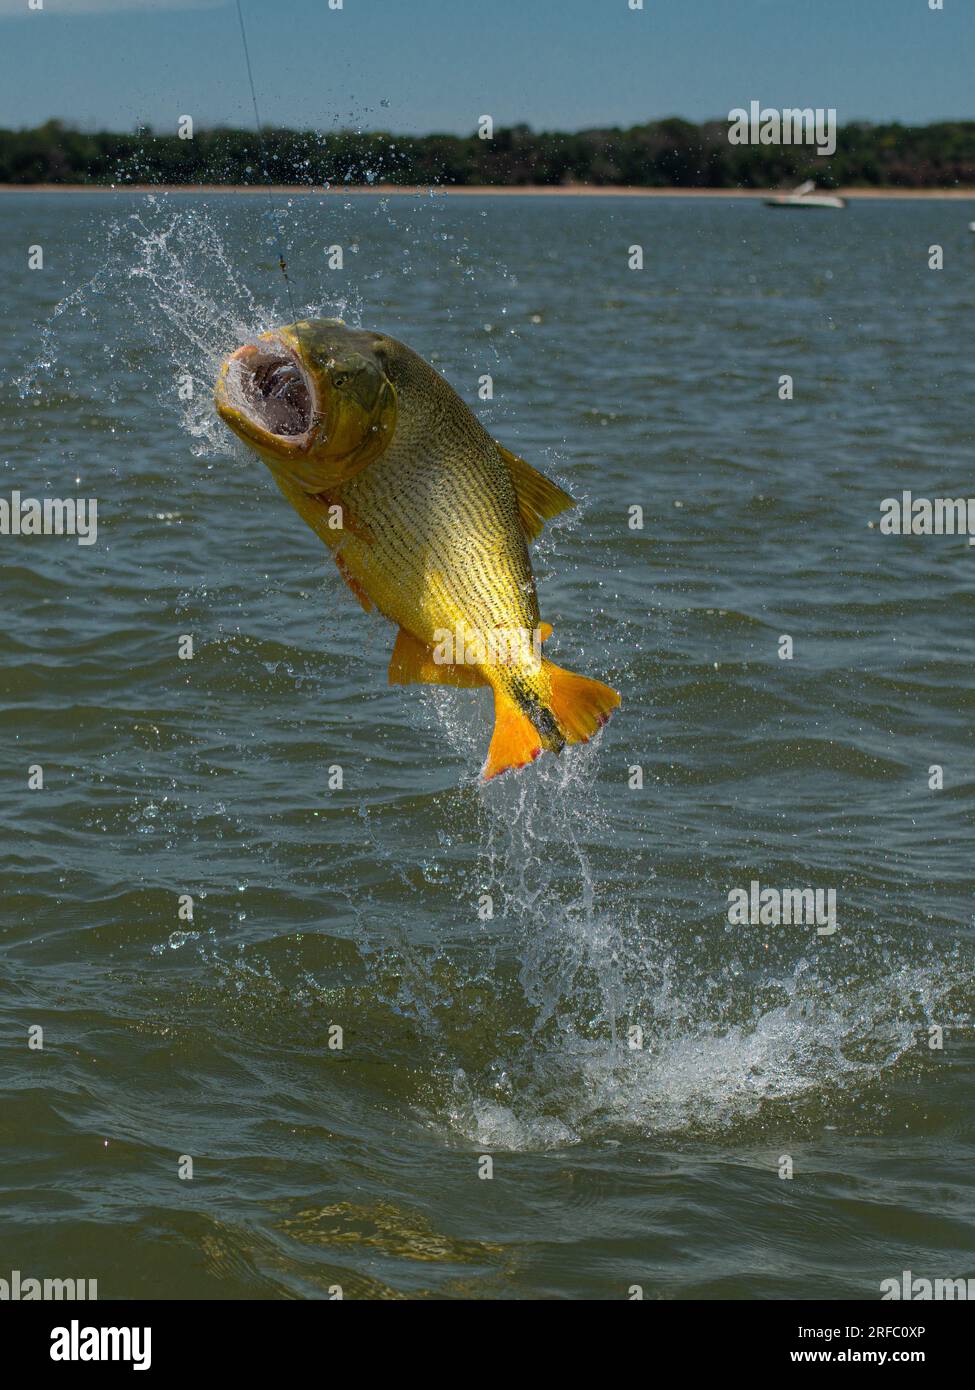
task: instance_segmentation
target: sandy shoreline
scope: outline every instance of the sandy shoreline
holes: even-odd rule
[[[138,185],[0,184],[0,193],[49,193],[230,194],[333,197],[337,196],[476,197],[611,197],[733,199],[762,199],[783,193],[780,189],[649,188],[626,186],[593,186],[589,185],[501,187],[495,186],[408,186],[386,185],[331,187],[240,185]],[[851,200],[975,200],[975,189],[927,189],[841,188],[827,191]]]

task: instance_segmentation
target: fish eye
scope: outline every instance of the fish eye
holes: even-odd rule
[[[346,384],[350,378],[350,373],[343,372],[333,374],[332,379],[332,383],[336,388],[340,388]]]

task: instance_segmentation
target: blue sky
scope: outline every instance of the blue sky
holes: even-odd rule
[[[677,113],[690,119],[721,116],[755,98],[768,106],[836,106],[841,121],[854,118],[914,122],[975,116],[975,0],[944,0],[943,12],[930,11],[928,0],[644,0],[643,12],[629,10],[627,0],[344,0],[340,12],[328,9],[329,0],[243,0],[264,123],[328,128],[346,124],[408,132],[471,131],[483,112],[502,125],[523,121],[540,130],[634,123]],[[43,0],[43,11],[29,12],[27,0],[0,0],[0,125],[20,127],[56,116],[89,128],[132,129],[140,120],[170,131],[185,112],[200,126],[218,123],[245,125],[252,122],[234,0]]]

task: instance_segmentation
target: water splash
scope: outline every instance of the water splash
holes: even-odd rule
[[[760,965],[733,944],[717,922],[702,965],[701,936],[691,939],[686,915],[664,909],[654,900],[652,878],[639,893],[604,848],[612,842],[612,818],[598,786],[600,740],[480,789],[481,835],[474,878],[492,893],[499,931],[476,967],[457,960],[439,992],[430,966],[445,953],[431,953],[420,1008],[424,1022],[435,1020],[442,1045],[446,997],[488,974],[515,1026],[499,1029],[496,1044],[475,1053],[457,1035],[444,1061],[443,1089],[435,1101],[442,1123],[477,1147],[545,1151],[631,1131],[647,1135],[711,1136],[797,1123],[863,1123],[863,1098],[870,1093],[882,1113],[893,1074],[920,1061],[930,1025],[965,1025],[970,970],[959,947],[918,964],[910,932],[878,952],[872,937],[836,948],[796,935],[792,966]],[[437,691],[431,705],[452,744],[469,755],[472,732],[457,700]]]
[[[290,319],[290,309],[273,294],[277,288],[273,263],[261,272],[268,279],[264,294],[258,295],[251,287],[255,267],[232,250],[213,210],[174,203],[165,195],[147,195],[138,211],[108,224],[103,266],[97,275],[62,300],[41,333],[41,351],[16,384],[22,398],[42,395],[58,364],[58,336],[69,325],[73,312],[97,324],[100,304],[107,298],[125,305],[131,332],[127,341],[113,343],[112,352],[119,361],[135,359],[138,376],[151,386],[164,410],[175,410],[198,458],[207,458],[236,449],[212,407],[213,385],[223,360],[243,342]],[[297,311],[304,317],[337,316],[357,321],[361,302],[354,293],[300,304]],[[292,205],[257,211],[261,225],[287,217]],[[280,231],[265,233],[264,248],[270,252]],[[151,347],[151,361],[142,360],[146,343]]]
[[[20,399],[24,400],[42,395],[47,381],[53,373],[58,359],[58,336],[61,326],[61,319],[75,311],[86,317],[90,311],[89,305],[96,296],[103,294],[110,274],[108,267],[103,267],[95,275],[56,304],[49,321],[40,328],[40,350],[23,374],[13,379],[13,385]]]

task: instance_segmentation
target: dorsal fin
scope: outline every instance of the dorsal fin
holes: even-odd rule
[[[562,489],[521,458],[515,455],[502,445],[497,444],[501,457],[508,466],[516,493],[522,525],[528,540],[534,540],[541,532],[545,521],[575,505],[574,500]]]

